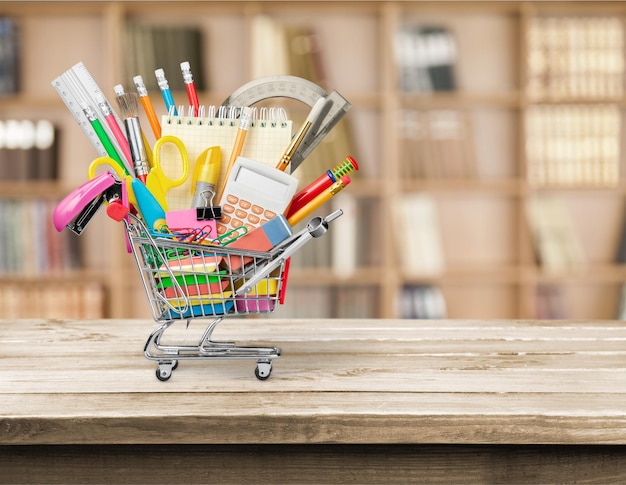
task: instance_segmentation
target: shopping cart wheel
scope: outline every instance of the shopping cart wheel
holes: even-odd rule
[[[160,362],[156,371],[156,377],[161,381],[167,381],[171,377],[172,373],[178,366],[178,360],[174,360],[169,362]]]
[[[258,362],[255,371],[255,376],[260,380],[265,380],[269,378],[272,370],[272,363],[270,362]]]

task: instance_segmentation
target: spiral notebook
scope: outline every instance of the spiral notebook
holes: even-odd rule
[[[162,120],[162,135],[172,135],[180,138],[187,150],[190,165],[189,176],[181,186],[170,189],[167,193],[168,210],[181,210],[191,208],[192,197],[191,192],[191,176],[197,158],[203,151],[212,146],[221,146],[222,164],[217,186],[221,187],[239,126],[239,118],[240,108],[219,108],[209,107],[204,116],[205,111],[201,109],[199,117],[179,115],[163,115]],[[254,113],[246,136],[241,155],[271,166],[275,167],[289,144],[292,134],[292,120],[288,120],[284,109],[272,108],[254,108]],[[180,156],[175,147],[165,144],[160,154],[161,164],[165,173],[172,178],[177,178],[177,173],[180,169]]]

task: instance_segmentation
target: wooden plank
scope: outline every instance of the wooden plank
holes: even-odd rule
[[[139,355],[127,359],[125,355],[114,357],[88,358],[59,358],[57,366],[21,365],[17,358],[12,369],[0,369],[3,393],[73,393],[176,392],[243,392],[259,390],[266,392],[300,391],[304,392],[361,391],[366,389],[370,392],[496,392],[607,393],[626,393],[626,368],[573,369],[545,366],[534,367],[535,356],[522,356],[515,367],[511,365],[507,368],[485,365],[479,356],[465,369],[444,362],[442,367],[435,369],[424,368],[421,356],[390,356],[384,359],[361,355],[321,354],[316,356],[287,353],[275,362],[271,380],[267,382],[258,382],[253,378],[254,362],[242,360],[229,361],[218,359],[199,361],[181,361],[171,380],[164,384],[153,377],[157,364],[149,362]]]
[[[177,443],[181,444],[204,443],[419,443],[478,444],[626,444],[626,417],[623,408],[623,397],[608,397],[602,394],[566,395],[556,398],[550,394],[522,395],[474,395],[427,393],[306,393],[259,393],[241,393],[181,394],[32,395],[26,400],[17,395],[0,397],[2,407],[0,444],[20,444]]]
[[[154,378],[155,363],[143,358],[143,343],[156,324],[145,320],[59,321],[52,320],[4,321],[0,323],[0,444],[127,443],[411,443],[624,444],[626,440],[626,329],[618,322],[427,321],[235,319],[224,323],[215,334],[221,338],[276,344],[283,348],[283,356],[275,362],[272,377],[263,383],[253,377],[254,361],[182,361],[170,381],[163,383]],[[190,332],[178,324],[170,336],[173,341],[188,340]],[[194,320],[191,330],[200,334],[204,327]]]

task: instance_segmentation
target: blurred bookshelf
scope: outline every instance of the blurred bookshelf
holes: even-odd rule
[[[52,79],[82,60],[104,90],[139,75],[152,80],[155,52],[162,52],[159,42],[177,36],[186,40],[169,43],[169,62],[194,59],[194,72],[202,81],[201,104],[216,105],[249,80],[268,74],[296,74],[342,94],[353,106],[344,120],[294,174],[304,185],[351,154],[360,163],[351,185],[320,213],[341,207],[347,212],[328,233],[294,257],[285,304],[274,313],[278,318],[543,318],[610,319],[619,317],[626,283],[626,166],[624,154],[624,82],[626,5],[615,2],[358,2],[354,1],[324,2],[37,2],[5,1],[0,4],[0,83],[0,243],[0,263],[0,299],[13,302],[0,316],[59,316],[150,317],[133,259],[124,250],[122,227],[103,216],[96,217],[83,236],[24,230],[28,222],[14,213],[40,213],[86,179],[88,165],[97,155],[51,86]],[[6,125],[44,120],[55,128],[55,161],[39,162],[49,173],[36,176],[31,150],[18,148]],[[68,248],[65,266],[34,265],[32,245]],[[308,112],[301,106],[288,102],[288,111],[297,127]],[[555,263],[553,255],[574,254],[574,264]],[[184,90],[174,91],[174,98],[186,99]],[[35,309],[34,301],[48,302]]]

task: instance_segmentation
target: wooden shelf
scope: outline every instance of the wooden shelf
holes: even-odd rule
[[[524,116],[531,107],[541,104],[609,104],[618,106],[623,115],[626,97],[539,97],[526,94],[526,35],[534,16],[612,15],[626,23],[626,4],[615,2],[560,2],[520,1],[438,2],[434,1],[380,2],[269,1],[245,2],[212,1],[162,2],[39,2],[5,1],[0,4],[0,15],[15,16],[22,32],[22,93],[2,97],[0,118],[41,115],[54,118],[62,128],[60,180],[56,182],[0,182],[0,198],[61,198],[84,181],[88,164],[97,156],[49,82],[77,62],[83,60],[102,87],[109,90],[124,79],[124,28],[129,22],[197,25],[206,35],[208,90],[199,93],[201,104],[218,104],[251,78],[250,44],[252,20],[260,13],[285,23],[310,26],[319,36],[329,91],[336,88],[353,106],[347,117],[360,170],[347,191],[360,204],[375,208],[373,215],[357,222],[366,229],[358,234],[377,250],[378,259],[341,276],[329,268],[292,268],[288,293],[309,286],[363,290],[373,288],[381,297],[375,317],[396,318],[403,285],[428,284],[443,286],[452,319],[486,315],[505,318],[534,318],[536,310],[535,293],[540,285],[612,287],[612,291],[626,283],[626,267],[613,263],[614,241],[626,216],[626,168],[622,159],[620,183],[611,187],[567,186],[534,187],[526,181]],[[402,111],[460,110],[468,113],[472,121],[472,140],[478,174],[472,178],[415,179],[402,176],[406,159],[399,131],[398,113]],[[84,238],[85,268],[77,272],[36,276],[0,275],[0,282],[16,279],[29,284],[95,280],[103,283],[109,293],[106,317],[136,316],[137,298],[144,298],[132,257],[125,253],[119,227],[101,215],[101,221],[93,222]],[[457,70],[459,85],[455,92],[409,93],[398,89],[393,35],[406,21],[450,25],[460,40]],[[578,229],[584,233],[590,263],[580,271],[552,275],[535,264],[534,247],[526,218],[525,203],[536,194],[562,195],[571,202]],[[443,274],[425,277],[405,275],[398,261],[392,212],[397,196],[424,192],[438,201],[447,266]],[[597,291],[570,296],[573,309],[572,318],[609,318],[616,299]],[[306,114],[305,107],[294,107],[297,118]],[[186,92],[177,92],[174,99],[186,100]],[[600,235],[588,234],[587,226]]]

